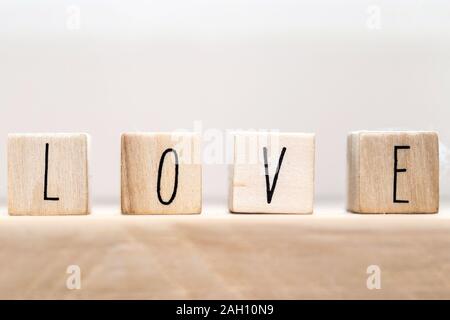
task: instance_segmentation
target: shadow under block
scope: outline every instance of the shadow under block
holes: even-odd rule
[[[349,133],[348,140],[348,210],[357,213],[437,213],[439,209],[439,148],[438,135],[434,132],[362,132]]]
[[[313,212],[314,192],[315,135],[302,133],[237,133],[234,137],[234,163],[230,172],[230,186],[229,211],[236,213],[276,213],[309,214]]]
[[[201,149],[200,135],[187,133],[176,134],[166,133],[127,133],[122,136],[121,169],[121,193],[122,213],[127,214],[200,214],[202,209],[202,182]]]
[[[81,215],[90,213],[88,178],[88,135],[84,134],[10,134],[8,138],[8,210],[10,215]]]

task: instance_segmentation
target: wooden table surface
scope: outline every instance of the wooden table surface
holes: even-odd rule
[[[450,206],[444,205],[438,215],[356,215],[345,212],[342,203],[317,205],[314,215],[244,215],[228,214],[225,205],[205,204],[202,216],[121,216],[117,207],[94,207],[94,213],[89,216],[61,217],[13,217],[5,215],[5,209],[0,209],[0,299],[384,299],[450,299]],[[81,290],[70,290],[66,287],[67,267],[75,264],[81,268]],[[381,290],[367,289],[367,268],[372,265],[379,266],[381,271]]]

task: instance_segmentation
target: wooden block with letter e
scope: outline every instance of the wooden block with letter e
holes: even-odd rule
[[[362,131],[349,134],[348,141],[348,209],[353,212],[360,213],[436,213],[439,209],[439,144],[437,132],[366,132]]]
[[[81,215],[90,213],[88,178],[88,135],[84,134],[10,134],[8,138],[8,210],[11,215]]]
[[[127,133],[122,135],[121,186],[121,193],[122,213],[127,214],[196,214],[201,213],[202,203],[202,179],[200,134],[191,133]]]
[[[299,133],[253,133],[236,133],[234,137],[234,162],[231,169],[229,207],[230,211],[236,213],[289,213],[308,214],[313,212],[314,192],[315,135]]]

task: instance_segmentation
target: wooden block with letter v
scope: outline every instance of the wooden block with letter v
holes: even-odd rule
[[[8,138],[8,210],[10,215],[76,215],[89,214],[90,210],[89,201],[88,172],[88,135],[84,134],[10,134]]]
[[[231,169],[229,207],[230,211],[236,213],[279,213],[308,214],[313,212],[314,192],[315,135],[299,133],[253,133],[236,133],[234,137],[234,162]]]
[[[362,131],[351,133],[348,138],[348,210],[357,213],[436,213],[439,209],[439,145],[437,132],[366,132]]]
[[[201,146],[200,135],[193,133],[127,133],[122,135],[121,186],[121,193],[122,213],[127,214],[196,214],[201,213],[202,205],[202,185]]]

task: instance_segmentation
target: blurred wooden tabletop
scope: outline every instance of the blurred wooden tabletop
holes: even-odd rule
[[[224,205],[205,205],[202,215],[188,216],[121,216],[117,207],[95,207],[91,216],[59,217],[9,217],[2,208],[0,218],[0,299],[417,299],[450,299],[450,206],[444,205],[438,215],[357,215],[348,213],[338,204],[317,205],[314,215],[244,215],[228,214]],[[67,272],[69,265],[79,267],[81,289],[75,290],[68,289],[67,282],[73,274]],[[375,275],[382,288],[369,290],[367,282],[372,283]],[[372,265],[381,272],[373,275]]]

